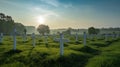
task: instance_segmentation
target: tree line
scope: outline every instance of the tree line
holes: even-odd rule
[[[0,33],[4,33],[4,34],[8,35],[13,33],[14,28],[16,28],[16,29],[19,34],[23,33],[23,32],[25,28],[25,26],[23,24],[14,22],[14,21],[11,16],[5,16],[5,14],[1,13],[0,14]]]

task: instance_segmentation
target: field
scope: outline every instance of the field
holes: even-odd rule
[[[87,39],[87,46],[84,46],[82,42],[82,38],[81,36],[78,42],[76,42],[74,37],[66,36],[69,40],[70,38],[70,42],[66,43],[64,43],[64,56],[60,56],[59,42],[54,42],[52,37],[50,36],[48,39],[48,44],[45,44],[44,39],[44,37],[38,37],[37,35],[36,42],[36,47],[33,47],[32,44],[32,40],[30,36],[28,36],[28,38],[26,42],[23,42],[23,38],[19,36],[17,36],[17,49],[15,52],[13,49],[13,41],[11,37],[9,36],[4,36],[3,43],[0,43],[0,67],[120,67],[120,38],[112,39],[111,38],[107,41],[104,41],[106,40],[102,38],[100,39],[95,39],[93,40]]]

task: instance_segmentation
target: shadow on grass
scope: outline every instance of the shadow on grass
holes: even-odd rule
[[[3,43],[0,43],[0,45],[3,45]]]
[[[80,49],[78,50],[86,53],[89,53],[94,55],[96,55],[100,54],[100,51],[96,49],[94,49],[88,46],[85,46]]]
[[[1,55],[0,61],[3,61],[1,62],[0,63],[0,64],[12,62],[11,61],[7,59],[10,59],[10,57],[23,51],[16,49],[18,50],[10,50],[6,52]]]
[[[76,41],[75,44],[78,44],[76,45],[81,44],[82,44],[82,41]]]
[[[18,50],[11,50],[7,52],[6,52],[2,55],[5,57],[9,57],[15,54],[17,54],[23,51],[16,49]]]
[[[84,67],[87,61],[89,60],[87,59],[91,57],[88,55],[86,55],[76,54],[73,53],[67,56],[62,56],[60,57],[56,60],[51,60],[53,59],[49,60],[49,64],[44,63],[47,65],[49,66],[47,67]],[[42,67],[46,67],[48,66],[44,66]]]
[[[29,52],[28,55],[28,57],[31,55],[34,48],[35,47],[32,47]]]

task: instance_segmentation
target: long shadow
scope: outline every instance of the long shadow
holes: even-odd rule
[[[61,56],[57,59],[56,60],[52,59],[48,61],[44,61],[43,63],[44,63],[43,67],[84,67],[86,63],[88,60],[88,58],[92,57],[89,55],[85,55],[81,54],[83,55],[79,54],[72,53],[68,56]],[[49,62],[49,63],[48,64],[48,62]]]
[[[28,57],[31,56],[32,52],[34,48],[35,47],[32,47],[29,52],[28,55]]]
[[[93,45],[99,47],[97,48],[102,47],[106,47],[110,45],[115,42],[118,42],[120,40],[118,39],[110,41],[105,41],[104,45],[103,43],[94,43],[90,45]]]
[[[23,51],[16,49],[18,50],[10,50],[2,54],[0,60],[0,65],[4,63],[7,63],[12,61],[8,61],[9,58],[16,54],[18,54]]]

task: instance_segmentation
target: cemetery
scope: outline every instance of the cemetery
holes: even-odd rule
[[[23,36],[18,36],[16,33],[16,29],[14,29],[13,39],[12,40],[10,36],[6,36],[3,34],[1,34],[2,40],[0,44],[0,66],[3,67],[9,67],[7,66],[14,67],[40,67],[79,67],[101,67],[101,65],[108,67],[118,67],[120,66],[118,61],[120,61],[119,59],[120,57],[120,36],[113,39],[113,37],[111,36],[107,36],[107,40],[104,38],[106,38],[106,34],[105,37],[100,37],[100,39],[97,39],[97,37],[94,37],[94,40],[90,38],[88,38],[89,35],[85,32],[83,32],[83,35],[73,34],[70,36],[66,34],[61,33],[57,35],[54,35],[54,37],[50,35],[46,36],[41,36],[39,37],[33,33],[30,35],[26,35],[26,42],[23,41]],[[76,43],[76,39],[77,37],[77,41]]]
[[[0,67],[120,67],[120,7],[119,9],[120,4],[120,0],[0,0]]]

